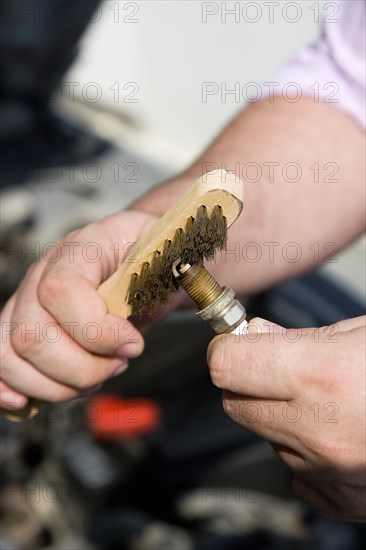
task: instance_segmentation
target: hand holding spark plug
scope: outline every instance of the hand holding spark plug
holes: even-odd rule
[[[346,320],[322,329],[286,329],[257,317],[248,324],[248,334],[239,337],[230,335],[214,338],[208,348],[208,363],[213,384],[223,389],[223,405],[226,412],[232,419],[270,442],[280,457],[293,471],[293,489],[298,496],[322,513],[338,519],[352,521],[366,521],[366,486],[365,465],[366,461],[365,380],[366,371],[365,358],[365,326],[366,316]]]

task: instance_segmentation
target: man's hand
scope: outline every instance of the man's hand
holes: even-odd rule
[[[271,442],[281,458],[294,472],[293,487],[298,496],[323,513],[339,519],[354,521],[366,521],[366,473],[365,368],[365,317],[359,317],[318,329],[295,329],[287,330],[258,318],[251,321],[248,335],[238,338],[233,335],[217,336],[210,344],[208,350],[208,361],[213,383],[224,390],[223,403],[226,412],[233,420]]]
[[[132,245],[156,220],[155,216],[140,212],[129,211],[111,216],[100,222],[85,227],[68,235],[57,244],[49,254],[31,267],[21,285],[5,306],[1,316],[1,362],[0,407],[15,408],[24,406],[30,396],[52,402],[64,401],[90,393],[108,378],[118,374],[127,368],[129,358],[139,356],[144,346],[142,335],[130,322],[108,312],[105,303],[97,291],[98,286],[114,272],[123,260]]]

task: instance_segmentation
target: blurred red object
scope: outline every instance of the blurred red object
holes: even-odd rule
[[[113,394],[102,394],[93,396],[88,402],[86,406],[86,417],[89,428],[94,435],[100,439],[122,439],[140,436],[154,431],[157,427],[160,421],[160,410],[157,404],[153,400],[146,398],[141,398],[125,399]]]

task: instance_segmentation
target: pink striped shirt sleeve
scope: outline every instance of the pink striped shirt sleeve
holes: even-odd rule
[[[291,82],[295,84],[302,94],[312,96],[314,100],[332,104],[349,114],[364,128],[366,127],[365,87],[365,42],[366,0],[341,0],[332,3],[337,8],[336,13],[330,20],[325,19],[322,24],[322,31],[320,39],[315,43],[308,46],[299,51],[297,55],[284,64],[285,65],[270,78],[275,82],[280,84],[274,89],[274,94],[278,93]]]

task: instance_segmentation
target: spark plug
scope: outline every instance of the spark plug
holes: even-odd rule
[[[210,325],[217,334],[230,333],[239,335],[247,333],[248,323],[246,320],[246,311],[242,304],[236,299],[234,291],[228,287],[221,287],[219,284],[200,262],[195,264],[184,263],[179,259],[173,263],[172,269],[173,274],[177,282],[195,302],[198,308],[196,314]]]

